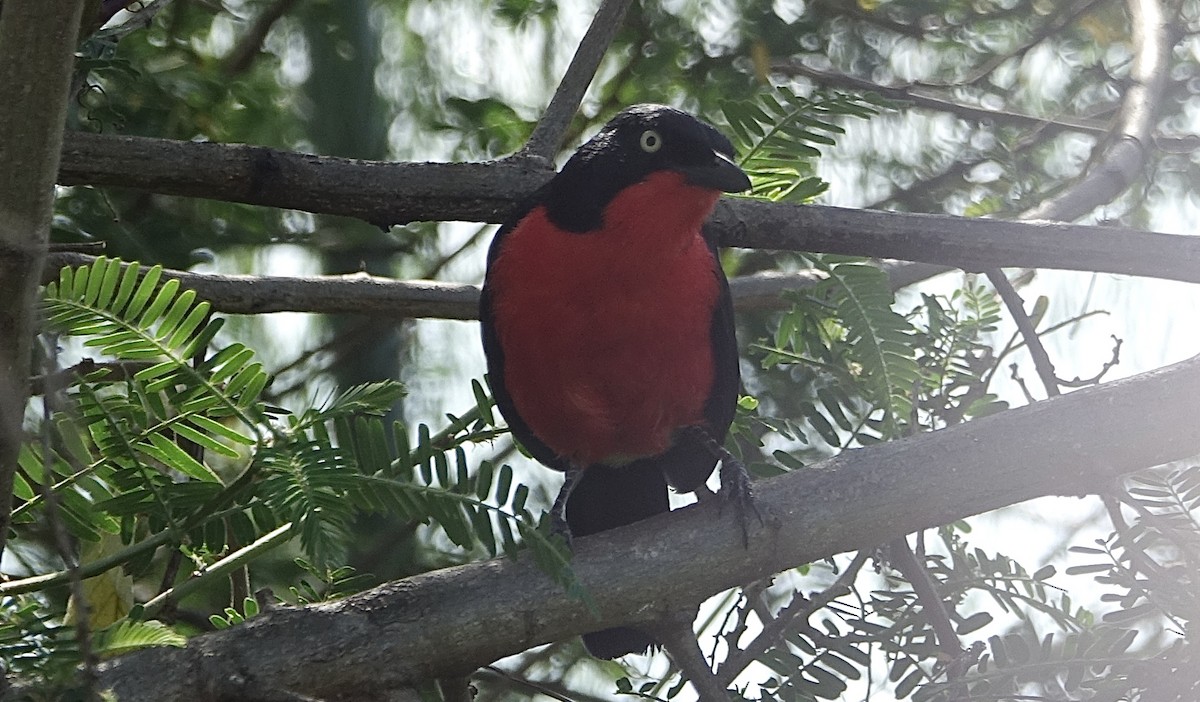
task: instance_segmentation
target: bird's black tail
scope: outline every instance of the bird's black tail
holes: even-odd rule
[[[660,467],[651,462],[636,462],[629,465],[615,468],[601,465],[588,466],[571,492],[566,505],[566,519],[572,535],[579,537],[622,526],[669,511],[669,496],[666,479]],[[588,651],[596,657],[609,659],[630,653],[642,653],[657,642],[641,630],[625,627],[616,627],[583,635],[583,642]]]

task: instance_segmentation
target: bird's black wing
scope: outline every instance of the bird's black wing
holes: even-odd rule
[[[703,411],[710,435],[718,443],[723,443],[735,414],[737,397],[740,387],[740,371],[732,299],[727,279],[722,271],[716,249],[710,246],[713,258],[714,271],[719,287],[718,297],[714,305],[710,333],[712,347],[714,376],[711,390]],[[716,459],[708,448],[690,440],[679,440],[666,454],[653,460],[660,465],[672,487],[681,492],[693,492],[706,482],[716,464]]]
[[[513,435],[536,460],[555,470],[566,471],[570,465],[535,436],[518,412],[505,384],[505,372],[504,355],[492,314],[492,302],[489,281],[485,278],[479,303],[482,343],[487,361],[488,379],[497,407],[507,422]],[[543,191],[539,191],[518,207],[514,213],[496,233],[488,251],[487,262],[489,271],[503,246],[506,237],[538,203]]]

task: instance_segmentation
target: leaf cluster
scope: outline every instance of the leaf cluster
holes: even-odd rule
[[[83,578],[124,571],[138,580],[165,576],[160,593],[143,608],[126,605],[92,651],[169,643],[171,630],[146,629],[142,618],[237,569],[245,571],[284,545],[299,552],[307,569],[324,582],[323,597],[345,592],[351,577],[343,565],[356,518],[373,513],[389,513],[417,527],[434,530],[463,552],[493,555],[531,547],[536,560],[564,585],[575,588],[561,541],[550,538],[528,509],[529,488],[515,480],[511,466],[486,461],[473,469],[468,448],[498,436],[490,399],[476,382],[476,406],[435,433],[422,423],[411,434],[401,422],[385,422],[383,415],[404,391],[397,382],[357,385],[318,406],[293,413],[262,400],[271,378],[249,348],[237,343],[220,344],[221,319],[174,279],[165,280],[162,270],[101,258],[89,266],[65,270],[45,291],[44,314],[49,329],[103,359],[44,376],[46,413],[34,440],[23,446],[15,493],[13,551],[24,554],[31,577],[3,584],[5,621],[0,627],[0,653],[13,671],[36,674],[21,661],[41,659],[48,650],[69,657],[73,626],[64,618],[63,599],[44,588],[71,579],[64,566],[80,554],[60,554],[47,533],[58,520],[68,538],[81,544],[98,543],[105,534],[119,537],[79,564]],[[162,564],[173,553],[195,566],[181,581]],[[296,598],[309,601],[322,594],[312,589]]]

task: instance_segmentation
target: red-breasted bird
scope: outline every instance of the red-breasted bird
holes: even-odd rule
[[[568,474],[550,517],[570,535],[585,536],[669,511],[668,485],[683,492],[699,489],[721,459],[722,493],[741,508],[750,496],[745,469],[721,447],[734,414],[740,380],[731,297],[715,251],[702,236],[700,228],[722,193],[749,189],[751,181],[733,161],[733,146],[716,129],[680,111],[659,105],[637,105],[623,110],[571,157],[560,172],[523,204],[498,231],[491,245],[481,303],[482,338],[495,402],[518,440],[539,462]],[[584,635],[584,643],[592,654],[608,658],[644,650],[655,641],[640,630],[621,627]]]

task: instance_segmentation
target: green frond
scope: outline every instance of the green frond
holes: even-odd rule
[[[187,411],[212,413],[213,409],[239,418],[246,426],[257,429],[262,420],[257,398],[269,380],[259,364],[252,364],[245,348],[235,344],[197,368],[190,367],[190,359],[214,338],[223,321],[210,318],[210,303],[198,300],[194,291],[181,289],[177,278],[161,284],[162,268],[156,266],[142,274],[139,264],[124,265],[120,260],[99,257],[89,266],[61,269],[59,280],[45,287],[44,307],[47,324],[61,334],[82,337],[85,345],[119,361],[155,361],[153,365],[135,374],[135,380],[144,383],[147,394],[169,391],[171,404],[185,404]]]
[[[101,657],[113,657],[139,649],[162,646],[182,647],[186,646],[186,638],[160,621],[137,621],[124,619],[96,633],[93,642],[93,651]]]
[[[752,180],[751,195],[775,201],[807,202],[825,191],[828,185],[816,176],[810,161],[820,155],[820,148],[835,145],[835,136],[845,132],[837,121],[847,117],[868,117],[876,114],[875,108],[866,98],[846,95],[824,95],[811,98],[799,97],[786,88],[778,87],[761,93],[753,100],[722,102],[721,109],[740,155],[739,163]]]
[[[898,427],[909,420],[919,379],[919,372],[915,357],[914,331],[912,325],[892,308],[894,300],[887,277],[878,267],[857,259],[826,256],[811,258],[815,268],[828,274],[828,283],[838,288],[833,300],[839,321],[844,327],[850,355],[861,365],[863,378],[870,389],[873,405],[884,410],[885,435],[898,436]]]

